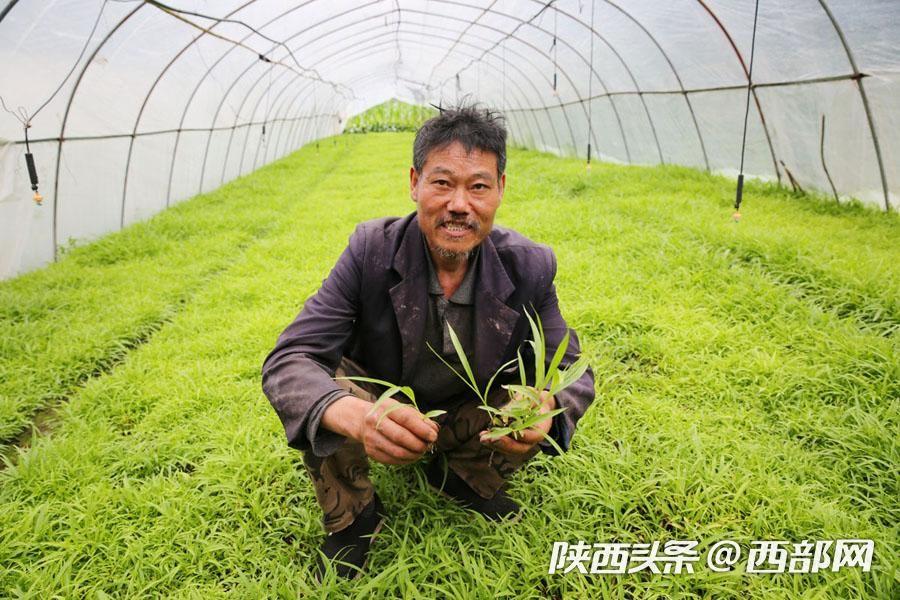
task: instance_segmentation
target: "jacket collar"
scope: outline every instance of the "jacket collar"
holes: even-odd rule
[[[475,285],[475,374],[483,385],[499,366],[509,342],[519,314],[505,303],[515,289],[489,234],[482,242],[478,256],[478,278]],[[428,297],[427,291],[428,275],[426,251],[417,217],[414,212],[409,219],[398,248],[392,260],[392,267],[403,279],[389,290],[402,340],[402,380],[407,382],[419,353],[429,351],[424,344],[424,334]]]

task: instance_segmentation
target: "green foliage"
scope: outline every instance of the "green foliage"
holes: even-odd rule
[[[585,373],[589,365],[586,357],[582,357],[564,370],[558,369],[568,345],[569,335],[567,331],[549,363],[545,363],[547,341],[538,314],[532,317],[526,308],[525,313],[532,331],[532,339],[527,342],[532,346],[535,359],[533,370],[535,385],[528,385],[528,374],[520,350],[517,351],[520,380],[520,385],[503,385],[509,392],[509,402],[499,407],[491,406],[488,401],[489,391],[496,377],[515,360],[500,366],[481,391],[467,356],[453,328],[448,324],[450,339],[465,374],[461,374],[428,344],[429,349],[458,377],[471,389],[482,402],[481,408],[490,414],[492,424],[485,437],[493,441],[508,435],[519,440],[523,432],[563,412],[566,407],[543,411],[541,391],[546,389],[552,397],[571,385]],[[564,452],[548,434],[543,436],[560,453]]]
[[[532,333],[532,339],[527,342],[532,346],[535,360],[535,383],[528,395],[538,398],[538,390],[549,390],[550,395],[554,395],[570,386],[585,373],[589,365],[586,357],[581,356],[572,364],[563,369],[559,368],[568,346],[570,334],[567,330],[549,363],[544,363],[547,349],[547,342],[539,315],[531,316],[526,309],[525,314],[528,320]],[[525,369],[521,353],[518,353],[519,372],[521,377],[521,386],[527,387],[527,379],[523,376]]]
[[[427,120],[437,115],[437,110],[431,107],[413,105],[393,99],[369,109],[349,119],[343,133],[392,132],[408,131],[414,132]]]
[[[510,402],[499,409],[484,408],[490,412],[495,426],[487,435],[487,439],[498,439],[506,434],[518,439],[523,431],[543,422],[565,411],[564,407],[542,412],[542,391],[546,391],[550,396],[554,396],[573,384],[584,375],[589,366],[587,356],[582,356],[564,369],[559,368],[569,343],[569,331],[565,333],[549,362],[546,362],[547,342],[539,315],[535,314],[533,318],[526,308],[524,311],[532,332],[532,339],[527,342],[532,346],[534,358],[534,385],[528,385],[527,371],[520,349],[517,353],[518,370],[520,377],[520,384],[503,386],[510,392]],[[561,455],[563,451],[551,436],[545,434],[544,437]]]
[[[304,198],[334,164],[324,159],[313,164],[304,177],[295,181],[275,175],[269,167],[270,176],[237,179],[211,194],[201,196],[90,244],[69,249],[59,263],[0,284],[0,444],[11,440],[28,428],[36,411],[59,403],[85,382],[114,368],[135,348],[148,341],[190,303],[193,297],[211,284],[252,245],[266,238],[289,206]],[[253,204],[247,199],[258,194],[267,199]]]
[[[393,398],[395,394],[400,393],[406,396],[417,411],[420,410],[416,402],[414,390],[408,386],[398,386],[386,381],[374,378],[358,376],[346,376],[344,377],[336,377],[337,380],[349,380],[370,383],[382,386],[386,388],[379,396],[373,404],[370,413],[374,413],[377,409]],[[376,423],[376,431],[385,417],[394,411],[405,406],[400,401],[383,410]],[[433,409],[421,415],[424,420],[432,419],[447,412],[443,410]]]
[[[497,527],[427,491],[418,466],[396,469],[374,464],[371,475],[391,516],[375,543],[366,576],[355,582],[314,582],[314,550],[321,542],[320,512],[298,453],[287,447],[281,425],[260,389],[260,365],[277,336],[324,279],[359,221],[414,209],[402,193],[412,135],[370,134],[321,143],[319,155],[307,149],[148,222],[81,248],[50,268],[0,284],[0,381],[13,401],[39,390],[67,398],[47,433],[10,455],[10,465],[0,471],[0,596],[28,598],[311,598],[322,597],[629,598],[895,598],[898,568],[900,385],[900,259],[897,216],[841,207],[748,181],[740,224],[731,221],[734,182],[678,167],[649,168],[594,164],[523,151],[510,152],[507,190],[496,221],[556,249],[559,303],[597,377],[598,398],[580,422],[568,453],[554,458],[539,455],[514,475],[510,493],[526,507],[521,521]],[[855,569],[785,576],[714,573],[699,564],[694,575],[547,576],[552,541],[635,542],[676,539],[737,540],[746,552],[750,540],[870,538],[876,542],[872,572]],[[115,358],[95,373],[98,356]]]
[[[449,332],[452,344],[463,369],[465,375],[461,374],[451,365],[426,341],[426,344],[430,351],[436,355],[444,364],[472,390],[483,405],[487,405],[489,392],[492,385],[498,374],[512,362],[510,362],[500,367],[487,383],[484,390],[480,389],[472,368],[457,335],[451,326],[448,324]]]

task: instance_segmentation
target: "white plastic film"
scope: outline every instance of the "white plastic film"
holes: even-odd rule
[[[739,167],[755,2],[751,0],[555,0],[371,0],[367,1],[171,0],[158,4],[93,0],[25,0],[0,4],[0,96],[11,111],[0,115],[0,278],[44,265],[70,239],[87,240],[149,216],[199,192],[211,190],[323,136],[339,132],[349,117],[391,98],[422,104],[449,104],[468,97],[506,113],[510,143],[585,158],[589,141],[593,159],[640,164],[674,163],[735,175]],[[895,32],[900,6],[895,0],[799,0],[787,4],[760,0],[744,173],[831,194],[896,208],[900,181],[900,59]],[[45,203],[34,204],[24,160],[23,123],[52,95],[28,129]]]

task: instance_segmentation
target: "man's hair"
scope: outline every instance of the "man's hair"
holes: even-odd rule
[[[469,154],[473,149],[494,153],[497,158],[497,167],[498,177],[505,172],[506,158],[506,141],[507,135],[502,114],[487,108],[481,108],[476,104],[465,104],[450,108],[439,108],[440,114],[426,121],[417,131],[413,148],[413,167],[420,174],[427,158],[432,151],[443,148],[454,142],[460,142]]]

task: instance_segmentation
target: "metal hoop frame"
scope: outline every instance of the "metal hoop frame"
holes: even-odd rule
[[[734,85],[688,90],[667,51],[646,25],[613,0],[599,0],[633,23],[660,53],[677,83],[678,90],[643,91],[628,61],[602,33],[552,1],[530,0],[541,8],[528,20],[496,9],[493,2],[485,8],[453,0],[434,0],[439,4],[482,10],[474,20],[444,14],[441,18],[468,23],[455,38],[441,35],[428,25],[414,31],[403,27],[402,14],[426,14],[422,11],[400,7],[397,1],[390,10],[340,25],[339,29],[321,33],[292,50],[298,51],[328,37],[345,28],[396,14],[395,27],[384,32],[383,25],[356,31],[351,46],[330,54],[330,58],[315,60],[317,66],[340,57],[335,67],[355,62],[361,56],[384,52],[389,41],[400,59],[400,42],[413,43],[427,51],[442,52],[426,81],[410,81],[430,91],[441,91],[455,74],[447,76],[436,87],[430,83],[440,65],[451,56],[460,56],[470,61],[455,73],[461,73],[477,64],[503,77],[504,73],[485,58],[505,40],[513,41],[505,49],[517,62],[506,62],[515,76],[504,79],[512,90],[510,106],[504,111],[516,130],[543,138],[548,127],[559,150],[564,148],[549,111],[560,110],[566,123],[573,148],[579,147],[566,107],[578,103],[586,113],[586,104],[599,97],[609,100],[629,163],[632,158],[622,119],[615,102],[617,96],[636,95],[641,103],[661,163],[666,162],[652,113],[643,96],[655,94],[677,94],[684,98],[707,170],[710,166],[706,145],[689,95],[696,92],[735,89]],[[58,137],[44,140],[58,143],[55,170],[52,233],[55,259],[58,251],[59,180],[63,141],[129,137],[119,222],[124,225],[129,174],[136,137],[176,133],[165,204],[171,203],[172,180],[182,131],[206,131],[208,135],[200,183],[202,189],[211,139],[215,131],[231,131],[221,173],[223,182],[236,130],[248,128],[261,122],[238,123],[244,106],[266,78],[261,75],[249,84],[231,127],[216,127],[224,102],[259,61],[256,56],[229,85],[208,128],[184,128],[186,116],[198,91],[214,70],[238,45],[229,46],[202,74],[187,99],[177,129],[139,132],[141,119],[157,85],[187,51],[221,24],[221,20],[207,27],[177,51],[159,73],[140,104],[131,133],[65,138],[72,106],[86,72],[99,52],[132,17],[151,4],[142,3],[126,13],[110,28],[78,70],[64,110]],[[633,83],[634,91],[610,91],[596,69],[589,74],[601,83],[604,91],[591,98],[581,97],[570,73],[559,69],[576,94],[577,101],[538,106],[528,105],[529,95],[518,78],[522,78],[538,98],[542,96],[534,81],[548,80],[545,72],[529,57],[534,55],[553,63],[550,53],[537,47],[518,31],[527,28],[552,36],[552,32],[534,22],[537,16],[549,9],[579,25],[607,47]],[[277,137],[262,156],[265,163],[272,149],[275,156],[288,150],[298,134],[303,141],[310,132],[315,137],[324,116],[335,122],[337,115],[301,115],[314,84],[297,82],[308,77],[296,71],[293,78],[285,79],[288,69],[282,67],[254,104],[250,118],[256,115],[262,98],[268,95],[271,102],[261,123],[274,125],[269,138]],[[757,88],[851,79],[857,86],[877,160],[885,210],[890,210],[889,187],[874,115],[857,62],[839,24],[825,0],[818,0],[848,58],[851,74],[820,78],[813,80],[751,84],[751,92],[779,183],[782,175]],[[696,0],[729,44],[745,76],[750,80],[744,58],[726,27],[705,0]],[[375,0],[305,26],[282,42],[286,44],[300,35],[319,29],[339,18],[381,3]],[[508,33],[481,22],[481,17],[490,13],[518,22],[514,29]],[[308,0],[257,26],[260,30],[320,0]],[[587,65],[589,59],[563,37],[556,41]],[[232,18],[259,0],[248,0],[221,18]],[[498,42],[473,33],[476,29],[503,34]],[[0,23],[15,7],[19,0],[10,0],[0,12]],[[249,135],[245,136],[238,171],[243,172]],[[381,74],[376,72],[344,83],[354,85]],[[254,168],[260,163],[261,139],[251,162]],[[530,55],[515,51],[516,43],[533,51]],[[452,42],[449,47],[429,42],[433,38]],[[535,71],[537,77],[529,77],[524,68]],[[277,44],[263,55],[278,52]],[[382,30],[362,41],[359,37]],[[297,87],[297,92],[289,98],[289,90]],[[241,38],[241,43],[254,35],[250,33]],[[273,98],[271,87],[280,86]],[[413,39],[409,36],[426,37],[430,40]]]

